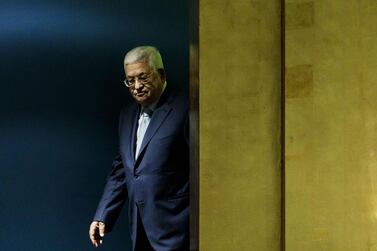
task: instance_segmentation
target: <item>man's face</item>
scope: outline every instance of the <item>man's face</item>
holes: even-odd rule
[[[157,100],[161,94],[163,86],[164,80],[165,82],[164,76],[160,74],[156,71],[152,71],[150,67],[148,62],[143,61],[125,65],[125,69],[126,77],[131,85],[129,88],[130,93],[137,103],[143,106],[147,106],[151,104]]]

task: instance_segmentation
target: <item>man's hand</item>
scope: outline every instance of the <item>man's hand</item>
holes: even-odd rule
[[[93,221],[90,225],[89,232],[89,236],[92,243],[95,247],[98,247],[103,242],[102,240],[105,234],[105,225],[103,222],[97,221]]]

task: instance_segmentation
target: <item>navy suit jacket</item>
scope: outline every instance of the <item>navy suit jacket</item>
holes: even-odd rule
[[[158,251],[189,250],[189,159],[188,136],[188,98],[184,95],[171,92],[166,88],[159,101],[153,114],[142,143],[138,157],[135,159],[136,134],[140,110],[140,106],[136,104],[130,105],[121,111],[119,126],[119,154],[113,162],[113,168],[108,177],[104,192],[97,209],[94,219],[105,223],[107,233],[111,230],[125,202],[128,201],[131,239],[135,248],[137,228],[137,210],[138,210],[148,238],[153,248]]]

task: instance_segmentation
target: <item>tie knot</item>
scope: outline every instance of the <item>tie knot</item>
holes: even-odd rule
[[[153,112],[150,108],[146,107],[144,109],[143,107],[142,115],[144,116],[151,117],[153,113]]]

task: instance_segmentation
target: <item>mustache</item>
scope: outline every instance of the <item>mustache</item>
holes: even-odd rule
[[[148,93],[148,90],[141,89],[143,90],[135,90],[133,91],[133,95],[142,95],[140,94],[145,95]]]

